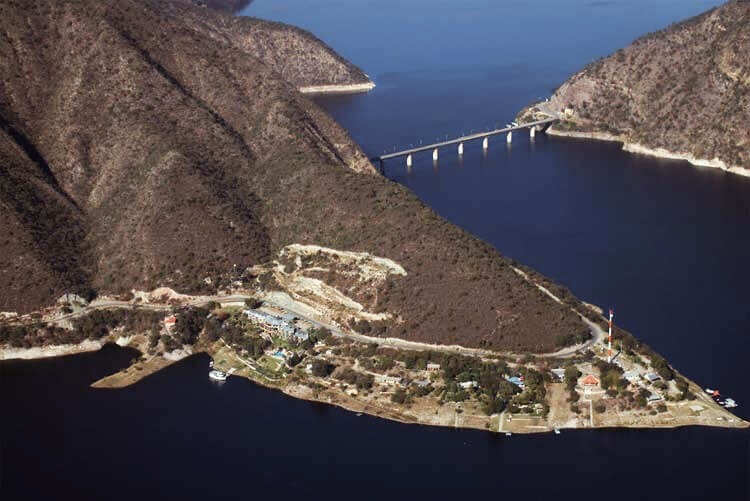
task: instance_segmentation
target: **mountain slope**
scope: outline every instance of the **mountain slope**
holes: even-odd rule
[[[69,1],[33,0],[0,4],[0,115],[3,125],[0,141],[0,191],[3,269],[0,278],[0,310],[29,311],[49,304],[65,292],[114,294],[166,285],[184,292],[212,292],[241,283],[246,287],[280,288],[272,278],[241,271],[283,259],[285,248],[296,243],[386,257],[406,269],[406,274],[360,283],[344,267],[310,268],[304,284],[325,282],[380,320],[370,327],[378,334],[424,341],[517,350],[552,351],[561,338],[588,331],[576,315],[525,280],[491,247],[442,219],[404,188],[380,176],[346,133],[324,112],[297,92],[301,76],[264,63],[284,59],[257,57],[243,40],[254,37],[255,21],[234,18],[178,0]],[[341,79],[339,72],[315,63],[317,79]],[[290,51],[291,67],[304,66],[307,51]],[[328,50],[310,36],[311,52]],[[350,72],[349,79],[356,82],[361,72]]]
[[[572,131],[607,135],[626,143],[626,148],[636,151],[660,150],[662,155],[673,153],[700,163],[711,163],[750,176],[750,57],[750,1],[733,1],[696,17],[644,37],[609,57],[593,63],[563,84],[543,107],[560,112],[567,112],[567,121],[552,128],[552,132],[568,133]]]

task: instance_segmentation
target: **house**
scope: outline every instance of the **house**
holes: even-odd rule
[[[176,316],[172,315],[165,317],[163,321],[165,329],[168,331],[170,331],[175,327],[176,323]]]
[[[430,385],[430,381],[425,379],[420,379],[422,380],[416,380],[412,381],[412,384],[419,387],[425,387]]]
[[[382,384],[397,385],[401,384],[401,377],[375,374],[375,381]]]
[[[465,381],[467,382],[463,382],[459,383],[459,386],[464,389],[469,389],[478,387],[478,383],[475,381]]]
[[[600,383],[598,379],[593,375],[589,374],[581,379],[581,383],[585,386],[587,387],[598,386]]]
[[[646,379],[651,383],[652,383],[661,379],[661,378],[658,374],[654,373],[647,373],[645,376]]]
[[[426,366],[427,371],[430,372],[437,372],[439,371],[441,367],[440,364],[432,363],[428,363]]]
[[[557,381],[563,381],[565,376],[565,370],[561,368],[554,368],[556,369],[551,369],[551,372],[554,377]]]
[[[649,402],[649,403],[658,401],[663,400],[663,396],[657,393],[653,393],[647,397],[647,402]]]
[[[623,376],[629,383],[634,384],[640,381],[640,373],[636,371],[626,371]]]

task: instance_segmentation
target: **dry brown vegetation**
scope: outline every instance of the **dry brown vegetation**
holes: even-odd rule
[[[12,0],[0,3],[0,171],[0,266],[0,310],[28,311],[50,303],[64,292],[92,289],[110,294],[165,285],[187,292],[209,291],[224,282],[235,263],[239,269],[271,260],[286,244],[311,244],[386,257],[402,265],[409,275],[389,278],[377,292],[377,305],[397,318],[385,334],[415,340],[502,349],[544,351],[553,350],[557,336],[586,329],[577,316],[521,278],[496,250],[439,217],[405,188],[378,175],[359,148],[329,116],[295,90],[305,76],[286,72],[284,64],[265,64],[277,60],[279,45],[267,45],[275,55],[255,54],[258,24],[174,0],[70,1]],[[295,45],[287,55],[292,66],[312,66],[327,49],[310,36],[308,52]],[[338,83],[339,73],[325,63],[315,69],[316,78]],[[283,28],[286,37],[300,30]],[[361,72],[349,74],[355,83]]]
[[[603,132],[622,137],[625,141],[679,153],[688,153],[699,159],[720,159],[728,165],[750,169],[750,46],[750,2],[733,1],[701,15],[644,37],[606,58],[593,63],[560,87],[550,101],[556,109],[572,108],[575,114],[569,126],[573,130]]]

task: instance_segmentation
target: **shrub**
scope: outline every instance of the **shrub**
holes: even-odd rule
[[[312,363],[312,374],[317,377],[328,377],[333,371],[335,369],[335,365],[321,359],[314,359]]]
[[[404,404],[406,401],[407,396],[406,392],[402,389],[398,389],[393,393],[391,397],[391,401],[398,404]]]

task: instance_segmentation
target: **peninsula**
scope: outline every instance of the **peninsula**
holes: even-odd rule
[[[606,321],[601,312],[543,276],[501,255],[497,250],[438,216],[407,189],[381,176],[348,134],[302,92],[372,85],[364,73],[306,31],[280,24],[231,16],[184,0],[63,1],[35,0],[0,4],[0,167],[0,353],[2,359],[47,356],[96,349],[108,341],[137,348],[143,355],[129,368],[95,384],[110,387],[125,386],[194,352],[211,353],[215,368],[300,397],[402,421],[528,433],[562,428],[699,425],[748,427],[647,346],[615,326],[605,344]]]

